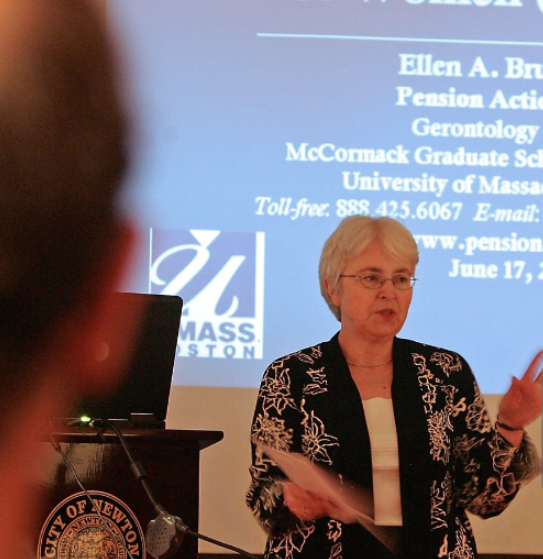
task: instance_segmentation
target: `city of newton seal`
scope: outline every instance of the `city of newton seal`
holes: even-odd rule
[[[111,494],[98,491],[88,491],[91,501],[84,492],[71,495],[55,507],[46,520],[42,528],[38,544],[38,559],[146,559],[145,541],[142,529],[136,517],[127,505]]]

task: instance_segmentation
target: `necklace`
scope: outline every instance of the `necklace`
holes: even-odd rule
[[[387,360],[383,362],[374,364],[367,364],[369,365],[364,364],[360,364],[349,362],[347,362],[347,364],[352,366],[359,367],[364,367],[369,368],[381,366],[387,364],[391,362],[393,358],[392,357]]]

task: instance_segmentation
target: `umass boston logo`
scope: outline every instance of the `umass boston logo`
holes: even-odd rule
[[[183,318],[181,322],[178,349],[178,355],[182,357],[261,359],[263,350],[264,260],[264,233],[240,233],[203,230],[177,231],[152,229],[150,241],[150,293],[182,296],[184,303]]]
[[[72,495],[59,504],[50,514],[43,526],[38,543],[38,559],[92,559],[96,558],[113,559],[146,559],[145,541],[141,527],[133,512],[121,501],[110,494],[97,491],[89,491],[93,504],[83,492]]]

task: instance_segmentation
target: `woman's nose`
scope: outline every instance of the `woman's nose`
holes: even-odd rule
[[[384,281],[383,285],[379,288],[379,295],[382,296],[387,296],[387,297],[396,295],[395,294],[397,289],[394,287],[392,278],[388,278],[383,280]]]

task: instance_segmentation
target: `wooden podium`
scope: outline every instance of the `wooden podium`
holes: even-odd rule
[[[145,541],[141,541],[149,522],[158,516],[140,483],[131,472],[128,458],[116,434],[109,429],[102,434],[91,428],[74,427],[60,430],[52,434],[73,466],[84,487],[98,503],[102,518],[93,510],[70,468],[64,462],[61,455],[53,449],[49,435],[44,435],[38,443],[46,457],[48,466],[40,481],[47,494],[36,544],[38,555],[48,559],[77,556],[90,558],[94,552],[90,549],[100,548],[95,557],[108,556],[145,559]],[[147,474],[147,482],[156,500],[168,513],[180,517],[193,531],[198,531],[199,485],[200,451],[222,439],[223,432],[151,429],[122,429],[122,433],[135,460],[140,463]],[[186,559],[197,559],[198,543],[194,537],[186,534],[181,547],[174,557]],[[104,541],[115,537],[113,531],[128,542],[128,549],[114,549],[120,540]],[[108,523],[109,531],[103,528],[104,521]]]

